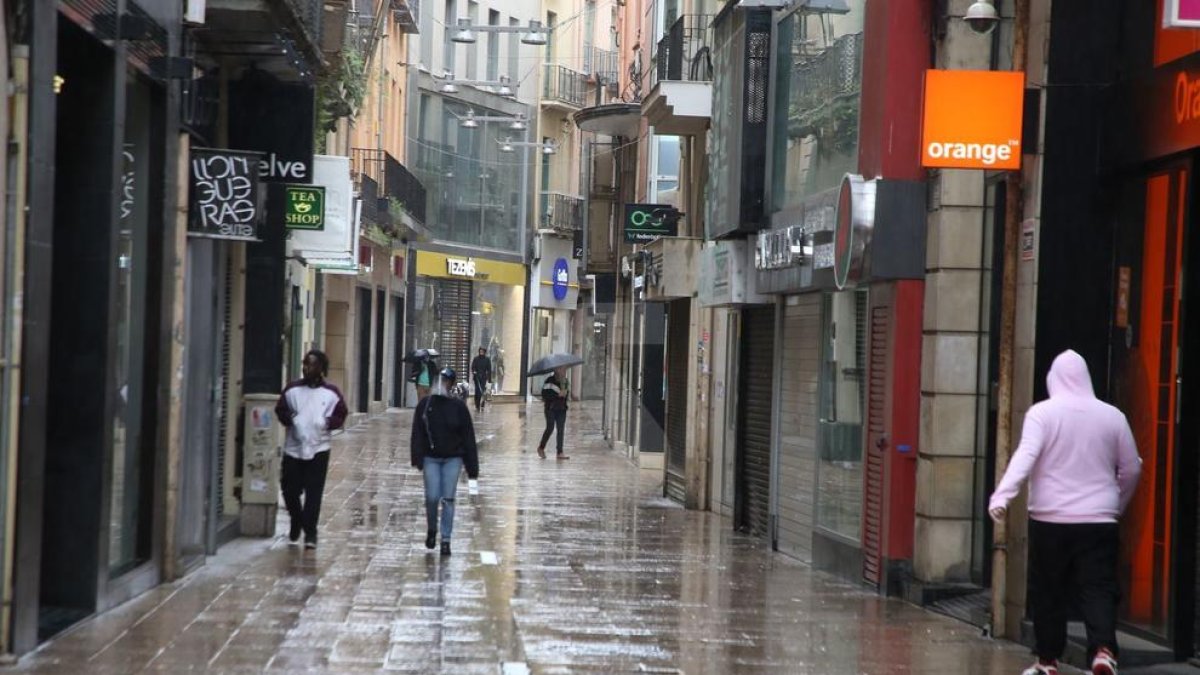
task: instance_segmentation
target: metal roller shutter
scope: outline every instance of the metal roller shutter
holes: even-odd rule
[[[667,446],[666,496],[682,503],[686,496],[686,446],[688,422],[687,417],[690,305],[690,300],[678,300],[669,305],[667,345]]]
[[[770,474],[770,454],[772,421],[774,330],[774,307],[763,307],[743,310],[743,324],[740,360],[738,447],[737,520],[738,528],[758,536],[766,536],[769,530]]]
[[[883,452],[869,442],[865,452],[864,508],[863,519],[863,580],[878,588],[882,579],[883,527],[885,460]],[[888,341],[891,308],[887,306],[876,306],[871,308],[870,329],[870,357],[867,408],[867,430],[869,439],[879,438],[885,433],[887,392]]]
[[[449,366],[461,374],[468,373],[471,348],[472,283],[468,281],[445,279],[438,279],[439,320],[441,333],[439,349],[441,353],[439,363],[442,367]]]
[[[821,328],[821,295],[817,293],[788,297],[783,312],[781,373],[786,374],[780,385],[779,463],[777,480],[779,517],[776,542],[778,550],[806,562],[811,561],[816,498],[815,485],[817,454],[816,450]]]

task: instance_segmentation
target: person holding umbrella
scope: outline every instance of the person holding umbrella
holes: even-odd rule
[[[418,349],[411,353],[405,360],[413,363],[409,378],[416,388],[418,401],[425,399],[430,393],[438,368],[435,358],[440,355],[436,349]]]
[[[565,424],[570,393],[570,383],[566,376],[567,367],[581,364],[583,359],[567,354],[552,354],[535,362],[526,375],[532,377],[547,373],[552,373],[544,382],[541,391],[546,421],[546,428],[536,451],[540,458],[545,458],[545,448],[552,434],[557,430],[556,445],[556,459],[561,460],[570,459],[564,452],[564,440]]]

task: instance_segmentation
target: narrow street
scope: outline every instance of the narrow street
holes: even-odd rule
[[[890,674],[895,673],[1017,673],[1029,662],[1026,649],[981,638],[977,629],[895,600],[882,598],[769,552],[761,543],[731,532],[728,522],[708,512],[688,512],[659,497],[661,473],[640,470],[610,450],[599,434],[599,409],[582,405],[572,410],[568,423],[570,461],[539,460],[533,451],[541,426],[540,409],[509,404],[485,411],[478,422],[482,441],[480,495],[461,489],[452,558],[424,550],[421,476],[408,465],[409,410],[378,416],[336,437],[318,550],[313,554],[285,544],[286,516],[281,516],[275,541],[243,539],[225,547],[202,568],[70,630],[21,661],[19,671],[40,673],[251,672],[577,673],[581,672]]]

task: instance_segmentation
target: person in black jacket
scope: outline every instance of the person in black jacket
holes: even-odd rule
[[[479,347],[478,354],[471,363],[472,380],[474,384],[475,392],[475,408],[476,412],[482,411],[486,388],[489,386],[492,380],[492,367],[491,360],[487,357],[485,347]]]
[[[479,467],[476,439],[471,415],[463,401],[451,395],[457,376],[452,368],[441,370],[439,381],[431,394],[419,402],[414,413],[411,440],[411,460],[414,467],[423,472],[427,513],[427,529],[426,548],[434,549],[438,531],[438,506],[442,507],[440,525],[442,555],[450,555],[456,490],[461,470],[465,466],[469,479],[478,479]]]
[[[564,452],[564,430],[568,407],[569,393],[569,382],[566,377],[566,368],[557,368],[544,382],[541,391],[541,396],[543,400],[546,422],[546,428],[537,449],[538,457],[545,459],[545,448],[551,435],[557,430],[557,435],[556,439],[557,449],[556,459],[561,460],[570,459]]]

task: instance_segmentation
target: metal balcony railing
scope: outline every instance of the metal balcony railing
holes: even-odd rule
[[[575,231],[582,230],[584,200],[580,197],[554,192],[541,192],[541,199],[542,227],[552,229],[564,231]]]
[[[391,0],[391,5],[394,15],[397,19],[402,30],[406,33],[415,34],[419,32],[420,9],[420,0]]]
[[[417,221],[424,224],[426,216],[427,192],[420,180],[402,164],[388,153],[377,149],[356,148],[351,150],[351,177],[360,185],[360,193],[364,195],[363,182],[368,179],[382,188],[382,194],[378,196],[396,200],[400,202],[405,210]]]
[[[687,14],[679,17],[669,28],[664,36],[657,44],[651,71],[651,88],[660,81],[711,81],[713,74],[712,56],[713,34],[711,26],[714,17],[710,15]]]
[[[588,46],[584,51],[583,58],[583,73],[602,81],[606,84],[616,82],[618,75],[618,54],[613,51]]]
[[[559,102],[575,108],[582,108],[586,100],[586,77],[583,73],[558,65],[547,64],[545,68],[545,75],[543,83],[543,99]]]

